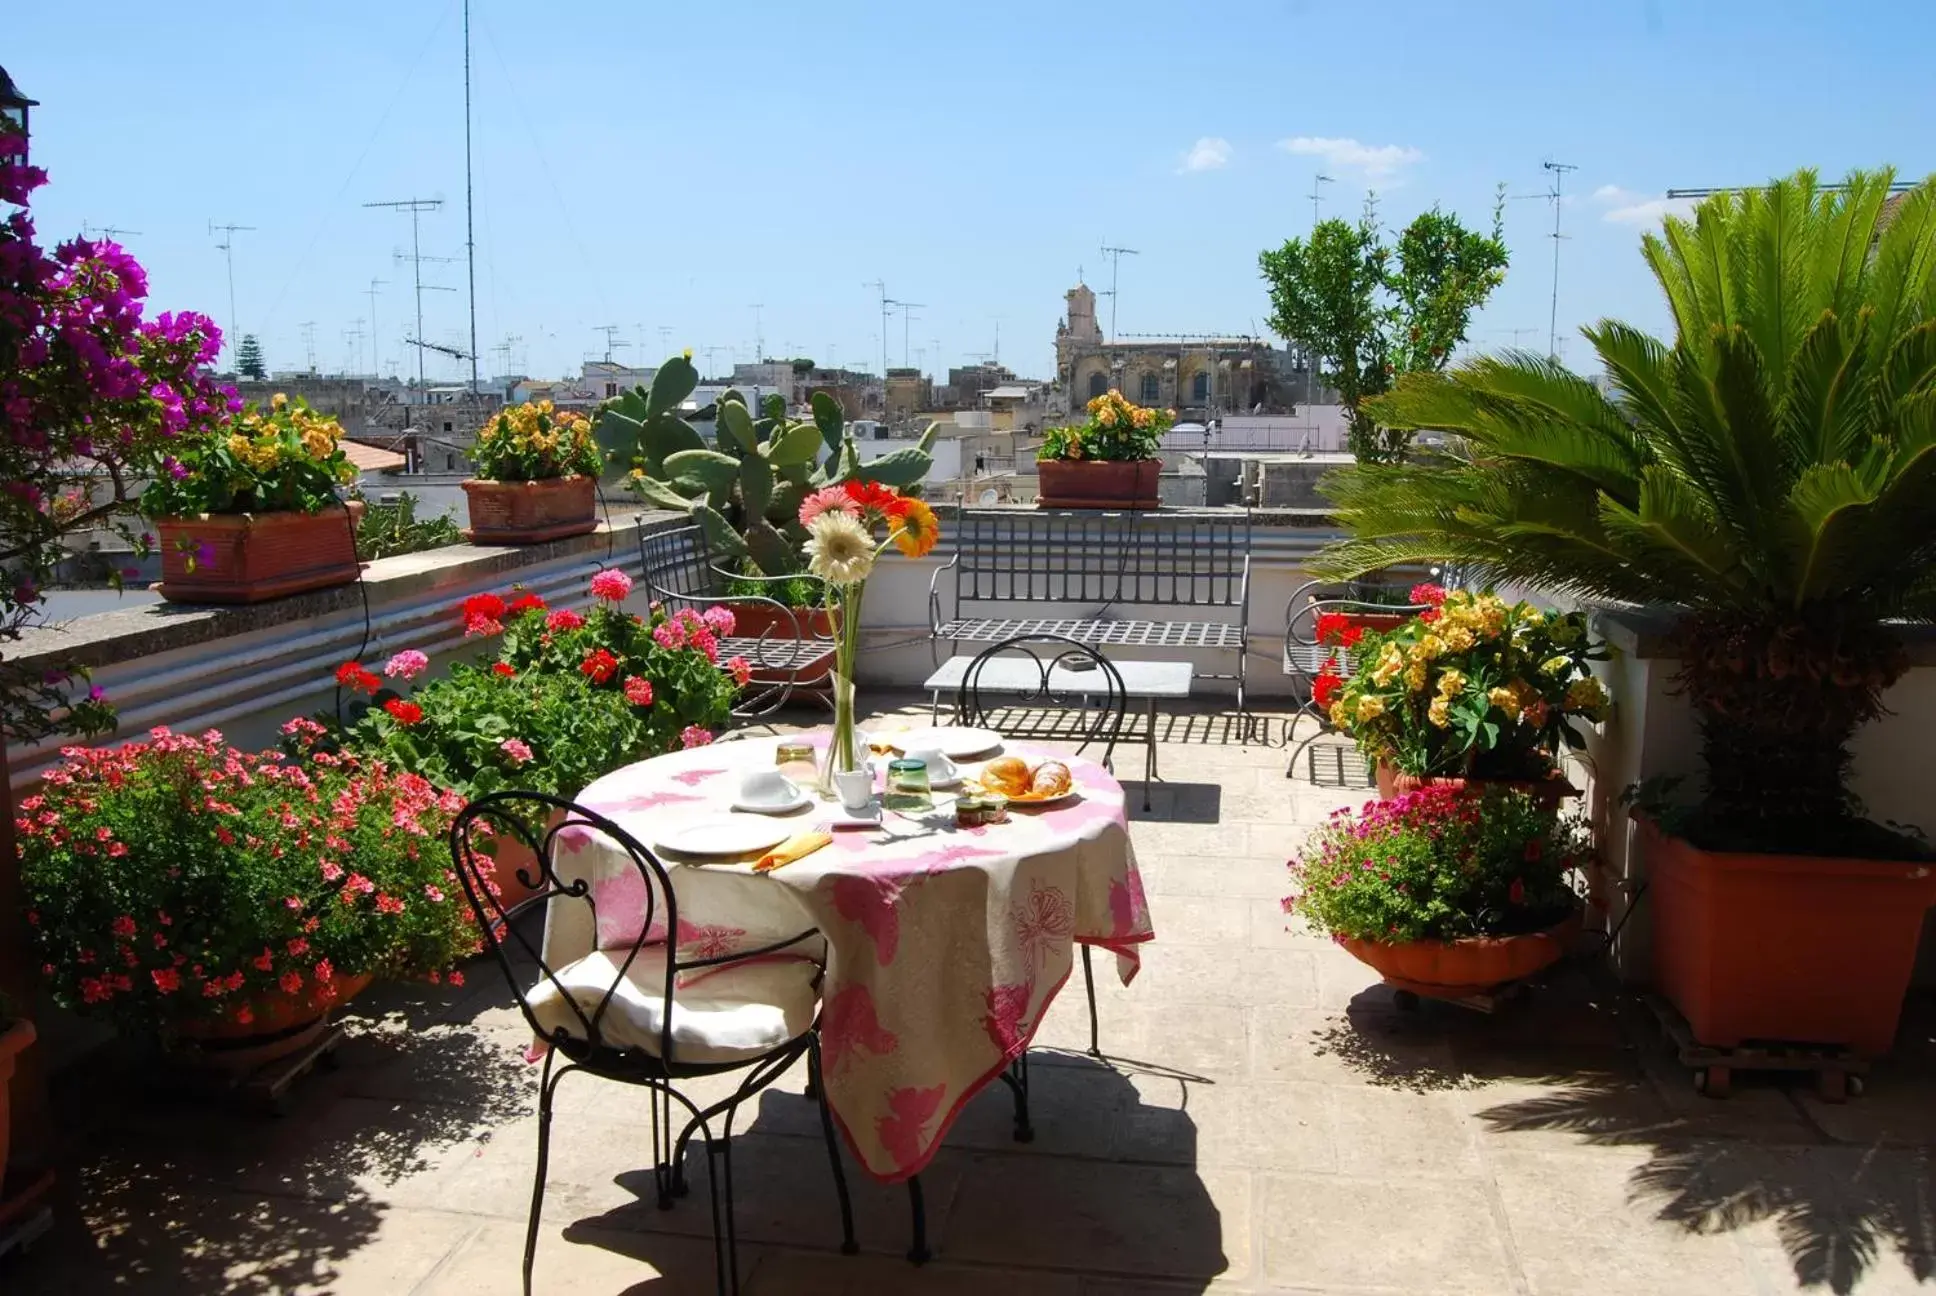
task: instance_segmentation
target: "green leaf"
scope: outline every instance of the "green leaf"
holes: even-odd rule
[[[640,454],[640,440],[644,425],[638,418],[616,406],[609,405],[600,411],[593,430],[594,437],[608,462],[629,463]]]
[[[749,527],[745,537],[746,548],[763,573],[774,575],[784,575],[798,569],[803,563],[801,551],[769,524],[762,522]]]
[[[766,460],[757,454],[749,454],[740,462],[739,483],[746,516],[751,520],[763,517],[770,502],[774,486],[773,474]]]
[[[747,551],[744,541],[726,518],[714,508],[704,503],[695,503],[690,510],[691,516],[700,523],[717,557],[728,558],[744,557]]]
[[[932,456],[924,450],[916,448],[903,448],[867,463],[860,471],[860,475],[893,487],[907,487],[920,482],[932,466]]]
[[[664,463],[669,456],[683,451],[705,449],[706,441],[687,421],[670,415],[664,415],[652,419],[643,428],[640,441],[647,473],[662,472]]]
[[[800,506],[813,488],[809,483],[784,481],[776,486],[765,513],[766,519],[782,526],[796,525]]]
[[[751,418],[743,405],[733,402],[723,402],[717,410],[717,426],[743,449],[749,453],[757,450],[759,442],[755,434]]]
[[[767,458],[773,466],[810,464],[821,448],[822,434],[813,424],[801,423],[792,426],[777,436],[767,447]]]
[[[666,457],[665,466],[668,477],[676,485],[685,486],[691,483],[692,490],[703,490],[709,493],[729,489],[738,476],[741,462],[731,456],[704,449],[684,450]]]
[[[661,507],[678,511],[686,511],[693,501],[690,496],[681,493],[670,484],[651,477],[632,479],[632,488],[647,501]]]
[[[691,360],[683,355],[669,358],[656,370],[648,401],[648,413],[653,416],[665,415],[678,407],[698,385],[698,374]]]
[[[814,423],[829,450],[836,452],[840,450],[843,438],[844,416],[838,401],[826,391],[816,391],[811,395],[810,402]]]

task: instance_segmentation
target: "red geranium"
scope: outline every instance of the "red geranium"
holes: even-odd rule
[[[1313,701],[1319,708],[1328,709],[1346,683],[1346,678],[1335,669],[1337,665],[1336,658],[1328,659],[1319,675],[1313,680],[1312,693]]]
[[[887,513],[901,502],[900,496],[893,490],[876,481],[850,481],[845,484],[845,491],[854,504],[863,510]]]
[[[507,615],[514,616],[529,610],[543,611],[547,610],[547,605],[543,599],[534,593],[526,591],[513,601],[507,609]]]
[[[588,653],[581,663],[578,670],[596,684],[603,685],[611,680],[616,672],[619,664],[618,659],[609,651],[603,648],[598,648]]]
[[[399,698],[394,698],[384,703],[383,709],[405,727],[414,725],[422,720],[424,713],[420,706],[412,702]]]
[[[1366,628],[1344,613],[1323,613],[1316,620],[1316,635],[1318,643],[1333,646],[1354,647],[1362,640]]]
[[[492,663],[491,669],[494,674],[505,677],[514,677],[517,673],[515,668],[507,663],[501,662]]]
[[[1412,586],[1409,596],[1412,603],[1425,605],[1436,608],[1444,603],[1447,591],[1441,586],[1431,582],[1423,582]]]
[[[335,677],[338,685],[354,692],[370,695],[375,694],[381,686],[381,680],[376,674],[364,668],[356,662],[344,662],[338,667]]]

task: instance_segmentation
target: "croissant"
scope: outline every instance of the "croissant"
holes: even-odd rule
[[[1046,761],[1034,769],[1031,775],[1028,792],[1030,796],[1043,798],[1060,795],[1069,790],[1072,784],[1071,772],[1066,765],[1057,761]]]
[[[982,769],[979,780],[985,788],[1006,796],[1018,796],[1027,793],[1031,782],[1031,772],[1026,762],[1017,756],[1004,756],[989,762]]]

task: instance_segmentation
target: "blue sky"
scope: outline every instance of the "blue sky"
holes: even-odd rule
[[[749,360],[758,329],[770,354],[880,365],[878,279],[915,310],[907,356],[930,369],[992,351],[1021,372],[1047,375],[1062,293],[1081,271],[1106,288],[1105,242],[1139,249],[1121,262],[1120,332],[1264,331],[1256,252],[1310,227],[1313,173],[1327,171],[1325,213],[1355,213],[1371,187],[1393,226],[1435,202],[1482,223],[1500,181],[1516,196],[1546,189],[1542,159],[1570,162],[1558,307],[1561,334],[1608,314],[1660,329],[1665,318],[1638,255],[1639,236],[1667,188],[1754,182],[1805,164],[1833,173],[1888,162],[1915,178],[1932,170],[1936,101],[1925,89],[1936,7],[1917,0],[1836,5],[1769,0],[1519,0],[1227,3],[666,4],[595,0],[473,0],[478,328],[485,369],[559,374],[606,349],[598,325],[617,324],[625,360],[687,346]],[[416,367],[400,340],[412,317],[408,218],[360,204],[423,195],[447,200],[422,226],[426,254],[463,254],[461,14],[457,0],[334,0],[329,4],[95,2],[81,24],[71,4],[11,0],[4,65],[35,99],[34,159],[54,174],[35,207],[43,236],[113,225],[152,271],[152,308],[201,308],[229,327],[227,280],[210,221],[255,226],[234,236],[237,315],[276,368],[303,364],[308,320],[321,368],[370,367],[370,279],[387,280],[375,302],[382,367]],[[1544,345],[1552,278],[1552,205],[1534,197],[1507,203],[1508,281],[1472,328],[1477,346]],[[431,340],[463,341],[462,262],[425,264],[424,313]],[[888,326],[889,361],[903,363],[903,322]]]

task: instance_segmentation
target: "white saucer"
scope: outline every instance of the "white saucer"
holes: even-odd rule
[[[789,800],[773,803],[760,803],[744,801],[737,798],[732,802],[732,809],[742,812],[774,816],[782,816],[791,814],[814,802],[816,798],[804,790],[796,786],[793,790],[793,796]]]
[[[741,855],[761,852],[787,839],[793,833],[789,826],[777,825],[768,817],[732,815],[709,817],[668,828],[654,840],[653,844],[662,849],[686,855]]]
[[[855,813],[836,803],[830,811],[828,827],[832,829],[870,827],[879,826],[884,818],[881,804],[877,799],[866,811]]]
[[[956,726],[943,727],[910,730],[901,734],[883,735],[893,739],[895,746],[904,751],[937,750],[956,762],[994,753],[1003,746],[1001,734],[988,729]]]

